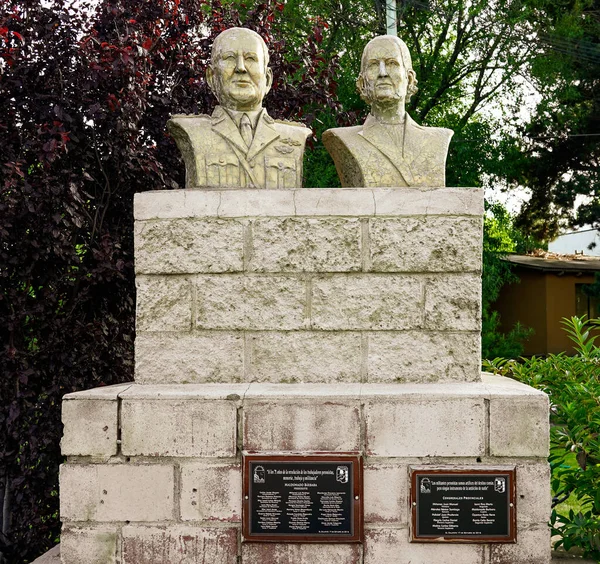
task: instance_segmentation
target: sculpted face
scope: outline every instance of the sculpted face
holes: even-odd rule
[[[272,81],[272,71],[267,66],[266,47],[262,39],[255,33],[249,30],[241,28],[232,28],[223,32],[216,38],[213,48],[211,64],[207,71],[207,80],[213,92],[222,106],[229,109],[241,111],[250,111],[260,109],[264,97],[269,91]]]
[[[410,95],[409,87],[415,84],[414,70],[406,68],[398,40],[392,37],[383,36],[374,39],[366,47],[362,57],[361,72],[357,83],[362,96],[370,104],[403,103]]]

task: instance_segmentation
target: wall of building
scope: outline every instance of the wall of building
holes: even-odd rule
[[[495,306],[500,315],[501,321],[501,330],[508,333],[518,321],[535,332],[525,344],[524,355],[545,354],[547,345],[546,279],[542,272],[529,270],[518,267],[514,267],[513,271],[520,281],[505,285],[502,289]]]

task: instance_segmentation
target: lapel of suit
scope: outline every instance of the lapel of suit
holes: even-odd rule
[[[226,111],[218,105],[212,115],[212,128],[218,134],[227,142],[238,159],[240,164],[249,178],[252,184],[256,187],[260,186],[254,173],[248,162],[246,155],[248,149],[240,134],[238,127]]]
[[[412,165],[423,152],[423,140],[424,138],[415,121],[407,114],[406,115],[404,137],[404,147],[403,151],[405,162]]]
[[[243,154],[245,154],[247,150],[246,144],[243,140],[236,124],[226,111],[222,107],[217,106],[212,115],[212,127],[214,131],[222,137],[230,144],[234,146],[237,150]]]
[[[266,112],[264,108],[258,119],[252,142],[248,149],[247,156],[248,162],[254,158],[270,144],[281,136],[279,134],[273,126],[273,120]]]
[[[363,126],[363,130],[359,134],[374,146],[387,157],[390,162],[402,176],[408,186],[413,185],[414,179],[410,166],[410,160],[406,160],[403,151],[403,147],[399,147],[386,131],[376,120],[372,115],[369,115],[366,120]],[[406,127],[410,118],[406,113],[404,136],[404,143],[406,146]]]

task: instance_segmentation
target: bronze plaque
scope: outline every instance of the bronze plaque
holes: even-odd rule
[[[412,509],[411,542],[509,543],[516,543],[516,475],[515,467],[437,467],[420,467],[411,469],[411,503]]]
[[[253,455],[244,455],[243,474],[243,535],[245,541],[276,542],[362,542],[362,458],[355,455],[325,454],[315,455]]]

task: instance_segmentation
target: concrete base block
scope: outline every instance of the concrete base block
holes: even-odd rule
[[[115,561],[124,564],[152,564],[170,562],[204,562],[214,564],[458,564],[549,564],[550,540],[547,524],[550,512],[548,453],[548,399],[545,394],[509,379],[483,374],[481,382],[464,383],[400,384],[339,383],[335,384],[240,384],[132,385],[67,395],[68,408],[63,411],[67,461],[61,472],[61,515],[63,522],[63,564],[103,563]],[[241,538],[242,454],[247,451],[277,453],[354,452],[364,459],[364,542],[356,544],[243,543]],[[410,543],[409,536],[411,517],[409,504],[411,466],[516,466],[517,544]],[[118,430],[102,436],[102,448],[98,450],[98,413],[104,428]]]

